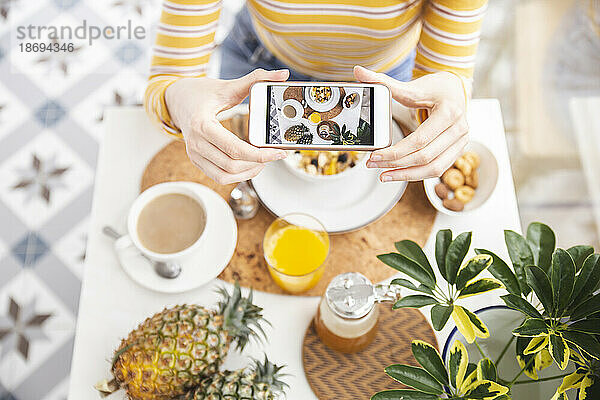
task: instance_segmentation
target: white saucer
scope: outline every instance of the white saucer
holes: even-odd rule
[[[274,214],[278,216],[296,212],[308,214],[318,219],[325,227],[329,233],[341,233],[358,229],[375,221],[387,213],[395,205],[402,195],[406,187],[407,182],[380,183],[379,176],[382,170],[367,169],[363,164],[356,166],[359,170],[347,178],[323,182],[310,182],[295,175],[285,166],[283,161],[279,161],[268,164],[258,176],[252,179],[252,183],[263,205]]]
[[[157,275],[147,260],[141,256],[138,250],[133,245],[128,235],[118,239],[115,243],[116,252],[121,265],[130,278],[142,286],[155,291],[165,293],[179,293],[194,289],[205,284],[218,276],[228,264],[235,250],[237,242],[237,225],[231,209],[222,197],[210,189],[202,185],[189,182],[185,183],[200,196],[206,208],[208,217],[202,245],[198,252],[190,257],[182,266],[182,273],[176,279],[165,279]]]

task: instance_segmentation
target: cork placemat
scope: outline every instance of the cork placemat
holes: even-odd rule
[[[361,272],[373,282],[379,282],[394,275],[396,271],[377,260],[376,255],[394,250],[394,242],[405,239],[411,239],[423,246],[430,234],[436,213],[428,201],[421,183],[410,183],[400,201],[383,218],[357,231],[330,236],[330,252],[327,260],[323,277],[314,289],[302,294],[318,296],[322,295],[329,281],[338,274],[353,271]],[[275,217],[262,207],[255,218],[247,221],[238,221],[238,242],[236,250],[228,266],[218,277],[229,282],[239,281],[242,286],[249,287],[266,292],[284,294],[283,290],[277,286],[270,276],[265,263],[262,250],[262,240],[265,232]],[[212,189],[226,199],[235,185],[218,185],[206,176],[189,161],[183,142],[175,141],[170,143],[157,153],[147,166],[141,181],[141,191],[159,183],[171,181],[190,181],[202,184]],[[228,120],[222,123],[230,130],[237,126],[245,127],[243,121]]]
[[[343,100],[345,96],[345,92],[343,88],[340,88],[340,98],[337,104],[331,109],[325,112],[319,112],[322,121],[328,120],[334,118],[342,112],[343,108]],[[293,87],[287,87],[283,94],[283,100],[294,99],[303,104],[304,96],[304,91],[302,87],[291,86]],[[304,111],[303,118],[308,118],[314,111],[309,105],[305,105]]]
[[[437,347],[437,340],[431,327],[419,310],[407,308],[392,310],[390,305],[381,303],[377,334],[373,342],[361,352],[350,354],[341,353],[331,350],[321,342],[312,323],[306,332],[303,343],[303,366],[308,381],[317,398],[321,400],[347,399],[366,400],[380,390],[406,388],[385,374],[384,368],[393,364],[406,364],[417,366],[411,350],[411,341],[416,340],[423,340]]]

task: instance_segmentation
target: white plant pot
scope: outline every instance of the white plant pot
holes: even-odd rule
[[[490,338],[477,340],[484,353],[495,362],[512,335],[512,330],[520,325],[524,319],[523,314],[504,306],[491,306],[479,310],[475,312],[486,325],[490,332]],[[562,380],[558,379],[544,382],[514,385],[511,391],[513,400],[550,400]],[[515,351],[515,340],[511,345],[497,367],[501,378],[511,381],[521,370],[516,360]],[[477,363],[481,358],[480,354],[475,344],[468,344],[463,335],[454,327],[446,341],[441,357],[447,362],[447,357],[452,343],[458,339],[464,344],[469,354],[469,362]],[[554,364],[542,371],[538,371],[539,379],[563,374],[572,371],[571,367],[566,371],[562,371]],[[522,374],[517,381],[529,380],[526,374]],[[576,399],[575,391],[571,391],[569,398]]]

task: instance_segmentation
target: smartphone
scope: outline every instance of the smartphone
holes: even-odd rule
[[[376,84],[326,82],[258,82],[251,87],[249,110],[249,142],[258,147],[269,147],[285,149],[344,150],[370,151],[386,147],[391,144],[391,98],[389,90],[385,85]]]

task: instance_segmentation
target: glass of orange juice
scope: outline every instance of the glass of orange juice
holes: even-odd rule
[[[323,225],[315,218],[305,214],[295,213],[286,215],[275,220],[266,231],[263,242],[263,252],[270,273],[275,282],[282,288],[291,293],[300,293],[306,291],[315,286],[323,275],[325,261],[329,252],[329,237]]]

